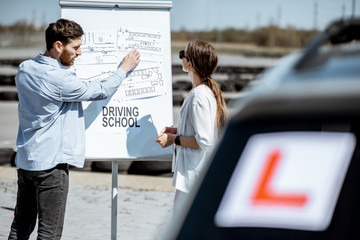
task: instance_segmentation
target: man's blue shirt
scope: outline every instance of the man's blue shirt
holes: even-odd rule
[[[114,93],[117,89],[126,75],[125,71],[120,68],[111,76],[98,82],[94,81],[81,81],[73,72],[66,69],[55,59],[43,55],[39,55],[35,58],[21,63],[15,79],[19,98],[18,110],[19,126],[17,141],[17,148],[16,163],[17,167],[26,170],[34,171],[50,169],[61,163],[66,163],[78,167],[83,167],[85,156],[85,126],[81,101],[88,101],[105,99]]]

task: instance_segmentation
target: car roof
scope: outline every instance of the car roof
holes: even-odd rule
[[[293,110],[307,112],[310,114],[314,111],[322,111],[326,109],[326,106],[340,106],[333,111],[340,111],[348,106],[355,110],[358,108],[351,103],[358,98],[360,90],[360,43],[354,42],[350,44],[344,44],[333,46],[324,46],[319,49],[314,59],[310,61],[300,69],[296,69],[296,65],[304,53],[299,51],[289,55],[278,61],[278,63],[259,77],[255,85],[245,90],[245,97],[234,101],[229,105],[233,109],[237,109],[237,113],[243,115],[251,111],[275,113],[282,103],[288,105],[288,109],[282,109],[289,114]],[[292,100],[299,102],[296,109],[288,103]],[[319,105],[309,104],[310,100],[318,99]],[[340,101],[340,98],[347,99],[349,104]],[[300,101],[301,97],[304,101]]]

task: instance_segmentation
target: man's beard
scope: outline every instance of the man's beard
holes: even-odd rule
[[[60,62],[63,66],[68,66],[68,67],[73,65],[74,63],[74,58],[71,58],[67,51],[65,49],[60,56],[59,58]]]

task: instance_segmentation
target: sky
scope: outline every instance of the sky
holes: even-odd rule
[[[192,31],[201,30],[208,30],[230,28],[240,28],[253,29],[271,24],[275,24],[282,27],[286,27],[290,26],[300,29],[314,29],[323,30],[330,22],[343,16],[348,17],[352,16],[353,6],[353,1],[355,1],[355,15],[360,17],[360,0],[220,0],[172,0],[172,8],[170,12],[171,30],[176,31],[183,29]],[[21,20],[25,20],[33,22],[37,24],[47,25],[61,17],[59,0],[0,0],[0,25],[9,25]]]

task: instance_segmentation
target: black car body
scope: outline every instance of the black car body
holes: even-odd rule
[[[175,219],[165,235],[165,239],[332,239],[360,239],[360,149],[358,143],[360,139],[360,45],[356,42],[360,37],[360,19],[338,20],[310,43],[307,49],[290,55],[279,61],[277,65],[264,73],[255,86],[248,89],[246,97],[232,104],[237,110],[228,123],[210,159],[201,181],[193,190],[190,197],[184,207],[183,215]],[[275,151],[267,153],[269,162],[281,159],[290,159],[288,165],[283,164],[283,170],[263,162],[256,163],[259,154],[263,154],[265,148],[277,144],[283,155]],[[282,170],[282,177],[276,181],[275,176]],[[249,194],[249,200],[245,199],[242,194]],[[285,188],[292,185],[298,188]],[[285,158],[287,148],[289,153]]]

